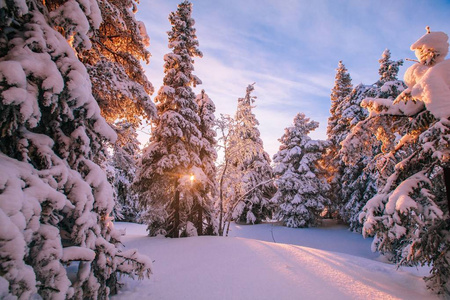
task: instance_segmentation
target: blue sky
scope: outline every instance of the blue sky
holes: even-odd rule
[[[392,59],[415,58],[413,52],[409,50],[410,45],[425,33],[425,27],[429,25],[432,31],[443,31],[450,35],[450,1],[386,0],[371,1],[367,0],[306,0],[193,0],[193,16],[203,57],[195,60],[195,74],[204,82],[196,90],[204,89],[216,105],[216,117],[221,113],[234,115],[238,98],[244,96],[247,85],[256,82],[254,95],[258,97],[254,112],[260,123],[259,129],[267,152],[272,156],[277,152],[279,145],[277,140],[284,132],[284,128],[290,126],[295,115],[299,112],[320,123],[320,128],[310,135],[314,138],[326,139],[326,129],[330,103],[329,95],[334,83],[335,70],[339,60],[343,60],[352,78],[354,86],[360,83],[373,84],[378,78],[378,60],[385,48],[391,49]],[[171,28],[167,18],[170,12],[175,10],[180,1],[166,0],[140,0],[137,18],[145,23],[150,40],[149,51],[153,54],[149,64],[144,66],[147,76],[156,89],[153,98],[163,82],[163,55],[168,53],[166,32]],[[401,78],[404,72],[412,63],[406,61],[401,70]],[[149,136],[142,136],[143,140],[147,140]]]

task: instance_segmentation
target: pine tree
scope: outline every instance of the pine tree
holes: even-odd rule
[[[377,86],[381,86],[385,84],[387,82],[393,81],[397,81],[398,80],[397,75],[398,77],[399,67],[403,65],[403,60],[393,61],[389,58],[391,58],[391,53],[389,49],[385,49],[384,53],[383,51],[382,57],[379,61],[380,65],[379,72],[380,78],[377,84]]]
[[[69,18],[61,17],[65,11],[73,10],[73,5],[78,6],[72,1],[65,2],[50,0],[44,2],[60,31],[71,43],[79,59],[87,68],[92,86],[93,95],[100,107],[102,115],[110,126],[115,130],[118,137],[116,144],[111,146],[114,152],[112,159],[101,166],[110,172],[110,181],[120,186],[129,185],[126,181],[133,177],[129,172],[135,169],[135,161],[128,159],[123,159],[125,153],[122,148],[138,148],[139,144],[136,138],[136,131],[141,125],[142,120],[148,120],[156,115],[155,106],[151,100],[149,95],[153,93],[153,87],[146,77],[140,61],[149,62],[150,54],[146,49],[149,45],[149,38],[143,23],[134,19],[137,11],[135,0],[126,0],[112,1],[108,0],[96,1],[97,5],[85,7],[88,24],[84,24],[74,15]],[[117,207],[114,212],[119,211],[125,198],[136,200],[136,196],[131,189],[125,189],[118,187],[122,191],[115,193]],[[80,36],[76,29],[75,25],[88,27],[89,31],[87,35]],[[127,130],[123,130],[122,124],[127,124]],[[125,161],[131,165],[125,166]]]
[[[375,195],[377,191],[378,182],[380,178],[376,165],[378,156],[382,152],[380,142],[372,135],[367,127],[373,120],[366,121],[367,114],[367,110],[360,106],[363,100],[367,98],[381,98],[393,101],[406,87],[403,82],[397,79],[399,68],[403,63],[403,61],[394,61],[390,60],[390,51],[386,49],[379,60],[380,66],[379,70],[380,78],[376,83],[371,86],[359,85],[353,90],[349,98],[349,106],[344,112],[342,122],[346,122],[350,132],[341,144],[341,148],[338,155],[345,165],[343,172],[341,181],[342,185],[341,193],[341,197],[345,202],[340,211],[341,218],[350,225],[351,230],[361,232],[363,226],[359,221],[359,214],[367,201]],[[390,127],[385,127],[383,131],[390,130]],[[363,151],[362,148],[368,148]]]
[[[149,40],[144,23],[136,20],[135,15],[137,11],[135,0],[108,0],[96,1],[99,8],[86,8],[90,13],[88,17],[90,30],[88,40],[77,42],[78,33],[71,25],[76,24],[79,20],[59,17],[63,11],[72,9],[73,2],[62,3],[57,1],[45,1],[46,6],[51,10],[51,14],[55,16],[56,24],[62,28],[62,32],[68,40],[72,40],[72,45],[77,52],[79,58],[87,68],[93,87],[93,95],[100,107],[102,116],[107,120],[108,124],[114,124],[117,120],[128,122],[135,129],[139,127],[142,119],[148,119],[155,115],[155,107],[149,96],[153,93],[153,87],[146,77],[140,61],[149,62],[150,54],[146,49],[149,45]],[[101,14],[101,20],[97,17],[90,17],[95,14]],[[90,48],[81,46],[89,42]],[[116,134],[121,135],[120,127]]]
[[[140,220],[140,213],[138,205],[138,196],[132,187],[136,172],[136,164],[138,160],[140,151],[139,147],[140,143],[137,139],[137,133],[130,123],[124,121],[114,124],[115,131],[118,132],[118,140],[114,145],[113,151],[108,160],[106,169],[108,170],[108,179],[113,187],[115,197],[115,206],[113,211],[113,215],[116,220],[121,220],[129,222],[136,222]]]
[[[332,151],[336,154],[339,148],[339,144],[343,139],[343,135],[345,136],[347,128],[342,128],[342,126],[339,122],[342,117],[343,111],[343,104],[345,100],[350,94],[353,88],[350,76],[344,64],[340,60],[338,67],[336,70],[335,81],[335,85],[332,90],[331,97],[331,101],[330,116],[328,120],[327,134],[332,145]]]
[[[270,200],[274,191],[272,171],[270,164],[270,157],[264,150],[263,143],[260,137],[260,133],[257,127],[259,123],[252,111],[254,102],[256,98],[250,94],[254,91],[254,84],[247,86],[245,98],[238,98],[238,106],[231,135],[228,141],[229,156],[225,158],[230,160],[230,167],[227,172],[229,181],[233,191],[234,198],[229,212],[233,215],[233,218],[245,223],[250,224],[259,223],[267,217],[271,216],[272,212]]]
[[[321,177],[320,173],[324,171],[319,167],[318,161],[325,151],[327,142],[313,140],[307,135],[312,131],[318,128],[319,124],[307,118],[301,113],[295,116],[292,127],[286,128],[284,134],[279,140],[281,143],[280,149],[274,157],[276,181],[277,191],[272,199],[279,204],[278,218],[283,221],[284,225],[290,227],[308,227],[316,225],[320,219],[320,215],[329,201],[325,196],[326,192],[329,190],[329,186],[325,179]]]
[[[112,191],[105,174],[98,164],[104,161],[104,142],[115,140],[116,135],[101,116],[99,108],[92,94],[89,76],[65,38],[54,29],[64,17],[73,28],[74,43],[81,47],[89,47],[89,27],[81,26],[93,19],[101,20],[94,2],[90,8],[80,6],[75,2],[67,2],[58,14],[49,13],[41,1],[10,1],[0,8],[1,17],[1,28],[9,34],[2,34],[0,45],[0,128],[0,240],[0,274],[3,282],[8,281],[9,294],[23,299],[30,298],[37,291],[43,299],[94,298],[105,299],[117,289],[117,273],[140,276],[149,275],[151,261],[137,254],[135,250],[120,251],[120,235],[112,225],[110,215],[114,205]],[[78,272],[73,281],[69,280],[65,266],[74,262]]]
[[[358,124],[365,119],[367,115],[367,111],[360,106],[361,103],[371,89],[370,87],[359,83],[352,91],[345,103],[347,106],[339,122],[347,128],[347,135],[338,152],[337,156],[343,164],[340,175],[340,182],[341,188],[339,194],[342,204],[339,211],[340,216],[344,222],[348,223],[351,230],[360,231],[361,226],[358,222],[358,215],[367,200],[376,193],[376,188],[374,179],[369,172],[364,171],[373,157],[360,151],[351,153],[347,147],[359,147],[357,143],[348,145],[344,143],[352,135],[351,130]],[[358,144],[360,140],[356,140],[359,135],[354,137]],[[349,159],[345,158],[348,153]],[[378,142],[373,145],[378,145]]]
[[[198,188],[208,186],[208,179],[202,168],[200,153],[203,146],[202,135],[199,129],[200,121],[196,99],[191,87],[202,83],[193,73],[193,58],[203,56],[198,47],[198,42],[195,34],[194,21],[191,17],[192,5],[187,0],[178,5],[177,11],[170,14],[169,19],[173,28],[168,32],[170,53],[165,55],[165,71],[164,84],[160,89],[156,98],[158,118],[154,122],[149,146],[145,148],[140,162],[136,185],[141,197],[141,204],[146,213],[146,219],[150,235],[163,234],[174,237],[187,234],[187,225],[192,226],[189,215],[195,202],[204,200],[198,198]],[[191,183],[190,178],[196,180]]]
[[[339,210],[342,205],[341,192],[341,186],[340,181],[344,167],[339,157],[340,144],[349,132],[348,124],[342,122],[343,114],[353,87],[350,76],[342,61],[340,61],[337,70],[336,68],[335,83],[330,97],[331,101],[330,116],[328,119],[327,133],[330,143],[321,163],[326,170],[326,176],[330,186],[330,190],[329,197],[331,201],[330,205],[328,209],[331,214],[335,215]]]
[[[422,264],[432,264],[431,276],[426,279],[430,287],[441,293],[450,294],[450,266],[449,205],[448,194],[450,184],[447,185],[447,197],[445,197],[444,180],[445,170],[449,168],[450,112],[448,104],[450,97],[450,83],[447,75],[450,71],[450,60],[444,60],[448,52],[448,36],[442,32],[433,32],[425,35],[411,46],[420,62],[410,67],[405,74],[405,81],[408,88],[400,94],[392,104],[382,99],[369,99],[366,104],[369,108],[372,116],[384,115],[388,118],[396,118],[395,125],[387,136],[399,135],[391,151],[384,156],[386,162],[396,160],[391,173],[378,193],[366,204],[360,218],[364,223],[364,234],[375,234],[373,247],[401,265]],[[382,140],[387,141],[386,136]]]
[[[202,89],[201,94],[197,95],[196,101],[199,109],[198,113],[200,120],[199,128],[202,138],[202,146],[200,150],[200,159],[202,163],[201,165],[203,172],[206,176],[205,180],[203,180],[204,186],[199,187],[199,194],[197,198],[201,200],[196,204],[197,216],[196,226],[198,235],[214,233],[213,223],[214,211],[213,199],[215,198],[217,192],[216,177],[217,172],[215,163],[217,159],[217,153],[215,149],[217,145],[216,136],[216,132],[214,128],[216,122],[214,114],[215,110],[214,103]],[[206,227],[203,223],[205,216],[207,221]]]

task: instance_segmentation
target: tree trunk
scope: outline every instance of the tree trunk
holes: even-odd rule
[[[450,220],[450,168],[448,167],[444,167],[444,180],[446,188],[447,199],[448,203],[447,202],[449,218]]]
[[[174,217],[172,237],[174,238],[178,238],[179,236],[180,215],[180,193],[178,189],[178,179],[175,184],[175,192],[173,205],[174,213]]]
[[[228,164],[228,160],[225,160],[225,165],[223,171],[221,175],[219,186],[219,193],[220,197],[219,206],[220,211],[219,218],[219,236],[223,236],[223,225],[222,227],[223,221],[223,187],[222,189],[223,184],[224,176],[227,169]]]
[[[228,215],[227,222],[228,222],[227,226],[226,235],[228,237],[229,230],[230,226],[232,213],[230,212]]]
[[[198,220],[197,218],[197,223],[196,228],[197,226],[197,232],[198,236],[204,235],[203,234],[203,211],[202,202],[200,202],[197,204],[197,208],[198,212],[197,214]],[[200,201],[202,201],[201,199]]]

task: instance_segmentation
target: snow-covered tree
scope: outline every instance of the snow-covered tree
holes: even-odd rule
[[[100,107],[101,114],[115,131],[118,136],[116,143],[112,145],[113,153],[105,168],[111,171],[111,179],[115,189],[116,207],[114,211],[117,212],[122,209],[122,215],[127,220],[135,220],[136,214],[137,198],[130,185],[134,178],[136,165],[135,157],[139,144],[135,134],[143,120],[148,120],[156,115],[156,108],[149,95],[153,94],[153,87],[146,77],[140,61],[149,62],[150,54],[146,49],[149,45],[149,40],[144,23],[136,20],[135,15],[137,9],[135,0],[97,1],[102,18],[101,22],[98,27],[98,20],[91,20],[89,24],[92,32],[89,36],[91,45],[89,49],[81,47],[75,47],[79,58],[87,68],[93,88],[93,95]],[[53,10],[53,14],[69,9],[68,3],[63,5],[54,1],[46,1],[46,6]],[[67,39],[71,39],[73,34],[72,30],[64,30]],[[63,18],[57,20],[66,26],[67,20]],[[126,130],[122,127],[126,123]]]
[[[129,158],[123,160],[125,153],[122,148],[138,148],[139,144],[136,138],[136,131],[143,121],[155,116],[156,111],[155,106],[149,95],[153,93],[153,86],[147,79],[141,65],[141,61],[149,62],[150,54],[146,49],[149,45],[149,38],[143,23],[136,20],[135,15],[137,9],[135,0],[110,0],[94,1],[95,5],[88,7],[80,1],[81,7],[85,7],[88,23],[82,23],[76,14],[61,18],[64,12],[74,11],[74,7],[80,6],[74,1],[67,1],[63,2],[50,0],[44,2],[60,31],[70,42],[76,52],[78,57],[88,70],[92,86],[93,95],[100,107],[102,115],[110,126],[115,130],[118,138],[113,148],[112,159],[101,166],[108,170],[110,181],[116,181],[114,185],[116,189],[115,194],[117,206],[115,212],[120,210],[125,198],[134,199],[136,195],[130,190],[121,187],[134,177],[135,162]],[[78,37],[76,26],[83,26],[89,29],[87,36]],[[127,124],[127,129],[123,131],[122,124]]]
[[[373,196],[376,191],[375,179],[370,172],[365,171],[373,157],[370,153],[357,152],[351,153],[351,161],[345,159],[347,154],[350,155],[347,144],[341,142],[341,146],[338,152],[337,156],[342,165],[340,169],[340,188],[338,196],[341,200],[342,204],[339,211],[339,214],[343,221],[349,224],[351,230],[360,231],[360,225],[358,221],[358,215],[362,208],[369,198]],[[343,124],[347,129],[347,138],[352,135],[351,131],[358,123],[365,119],[367,115],[367,111],[360,106],[362,101],[370,90],[370,86],[359,84],[352,91],[345,102],[347,106],[339,123]],[[360,142],[356,137],[351,146],[357,147]],[[379,143],[374,143],[375,148]]]
[[[329,201],[325,195],[329,189],[329,185],[321,174],[323,171],[318,164],[318,161],[323,154],[328,142],[316,140],[311,140],[308,134],[319,126],[318,122],[312,121],[303,114],[299,113],[294,117],[293,126],[286,128],[284,134],[279,140],[281,144],[280,149],[274,157],[274,173],[276,176],[276,185],[278,189],[273,198],[273,201],[279,204],[279,210],[277,216],[287,227],[308,227],[316,225],[320,219],[320,215]]]
[[[229,161],[230,166],[227,171],[228,185],[233,199],[229,201],[230,205],[228,213],[232,215],[232,218],[248,224],[259,223],[267,217],[271,216],[272,210],[270,201],[274,192],[272,169],[270,165],[270,157],[264,150],[263,143],[260,137],[260,133],[257,127],[259,123],[252,111],[256,97],[251,95],[254,89],[254,84],[247,86],[245,98],[238,98],[238,105],[236,114],[228,141],[228,157],[224,158]]]
[[[339,209],[342,204],[342,199],[340,199],[341,186],[340,181],[344,166],[339,156],[340,144],[345,138],[349,132],[348,122],[344,118],[343,114],[349,105],[349,98],[353,88],[351,78],[344,64],[340,60],[336,70],[335,83],[330,97],[331,101],[330,116],[328,119],[327,133],[330,143],[326,153],[321,163],[326,168],[327,174],[327,179],[330,184],[330,195],[331,205],[329,209],[332,212]],[[354,112],[354,105],[347,113],[351,122],[354,118],[349,114]],[[355,109],[359,110],[360,108]]]
[[[122,251],[120,247],[120,234],[114,229],[110,216],[114,205],[112,189],[99,165],[104,159],[104,141],[115,141],[116,135],[101,116],[99,107],[92,95],[90,80],[86,69],[76,56],[68,42],[55,28],[73,29],[73,46],[89,48],[90,26],[83,26],[94,20],[100,23],[101,18],[95,1],[89,8],[74,1],[66,1],[58,13],[48,12],[42,1],[26,1],[14,0],[3,3],[0,9],[2,34],[0,40],[0,165],[0,273],[3,284],[7,280],[10,295],[23,299],[31,298],[36,291],[43,299],[86,298],[105,299],[117,289],[117,273],[140,276],[149,275],[151,262],[134,250]],[[77,272],[70,281],[65,266],[72,263]]]
[[[231,137],[234,126],[234,119],[230,116],[221,114],[220,118],[216,119],[216,128],[220,135],[218,140],[220,143],[217,148],[221,147],[223,153],[224,159],[218,166],[217,174],[218,190],[218,198],[215,204],[218,215],[218,233],[221,237],[225,232],[225,226],[228,220],[228,227],[232,216],[231,212],[233,203],[231,199],[235,199],[235,195],[233,187],[235,187],[240,183],[235,179],[236,172],[228,172],[234,166],[231,166],[231,159],[229,144],[229,138]]]
[[[165,55],[165,75],[162,86],[155,99],[158,117],[153,123],[152,133],[149,146],[145,148],[139,165],[136,186],[140,194],[140,200],[143,208],[146,212],[145,218],[147,223],[150,235],[163,234],[173,237],[178,237],[187,233],[187,227],[193,207],[197,203],[204,203],[198,191],[208,185],[209,180],[204,172],[200,155],[203,144],[203,137],[199,129],[200,121],[198,114],[198,105],[192,87],[202,82],[193,73],[193,58],[203,56],[199,49],[194,26],[194,20],[191,16],[193,6],[187,0],[178,5],[177,11],[170,14],[169,19],[173,28],[168,32],[169,40],[169,47],[173,51]]]
[[[442,32],[432,32],[426,34],[411,46],[420,62],[408,68],[405,74],[405,82],[408,88],[401,93],[394,102],[383,99],[368,99],[364,102],[369,108],[371,117],[383,116],[399,119],[388,136],[398,135],[390,152],[385,154],[386,162],[395,161],[391,174],[375,196],[369,200],[360,216],[364,224],[364,234],[375,234],[373,245],[374,249],[387,254],[395,261],[401,264],[432,264],[431,276],[427,278],[430,288],[442,293],[450,294],[450,242],[449,202],[445,194],[443,177],[449,167],[450,113],[450,60],[445,60],[448,50],[448,36]],[[448,183],[447,192],[450,188]]]
[[[80,49],[76,48],[81,61],[85,64],[92,82],[94,97],[99,104],[102,114],[109,124],[113,124],[118,120],[129,123],[135,129],[141,125],[142,119],[148,119],[156,114],[155,106],[149,97],[153,92],[153,87],[147,78],[140,62],[149,62],[150,54],[146,49],[149,45],[149,40],[144,23],[135,19],[137,9],[135,0],[102,0],[97,2],[102,17],[102,21],[99,27],[92,31],[90,41],[93,46],[89,49]],[[67,37],[73,33],[65,31]],[[121,135],[120,127],[116,134]],[[52,1],[46,1],[47,6]],[[91,27],[96,23],[90,22]],[[62,9],[58,8],[55,13]]]
[[[119,141],[114,144],[112,153],[108,159],[108,166],[106,167],[109,181],[113,187],[115,199],[115,206],[113,212],[114,219],[132,222],[136,222],[140,220],[140,214],[138,204],[138,196],[132,187],[136,172],[140,144],[137,138],[137,133],[131,124],[125,121],[114,123],[114,128],[118,135]]]
[[[339,61],[338,67],[336,70],[335,80],[335,84],[332,90],[330,99],[331,101],[330,116],[328,120],[327,133],[331,142],[337,147],[342,139],[342,135],[343,133],[345,136],[346,128],[341,129],[341,125],[339,122],[342,116],[344,107],[343,103],[350,94],[353,88],[351,78],[349,73],[342,61]]]
[[[383,51],[382,57],[379,61],[380,65],[379,72],[380,78],[377,85],[381,86],[387,82],[393,81],[397,81],[398,77],[399,67],[403,65],[403,60],[393,61],[389,58],[391,58],[391,53],[389,49],[385,49],[384,53]]]
[[[342,184],[340,196],[343,199],[344,203],[340,210],[340,214],[343,220],[348,223],[352,230],[360,232],[362,229],[362,225],[359,221],[359,214],[367,201],[375,195],[377,191],[377,187],[380,176],[376,165],[377,159],[381,151],[381,147],[380,143],[374,136],[369,128],[371,123],[377,122],[373,119],[366,121],[367,114],[367,110],[360,106],[363,99],[372,97],[388,99],[392,101],[406,88],[405,84],[401,81],[397,79],[399,68],[404,61],[394,61],[390,60],[390,51],[386,49],[383,53],[382,57],[379,61],[380,65],[379,72],[380,78],[374,85],[368,86],[360,84],[352,91],[349,97],[349,104],[343,114],[343,118],[339,121],[346,124],[350,131],[346,138],[341,144],[341,148],[339,152],[339,158],[344,162],[345,166],[342,171],[341,185]],[[385,126],[382,131],[391,130],[391,127]],[[376,127],[381,130],[379,122]],[[363,151],[362,152],[362,148],[367,148]]]
[[[212,222],[214,215],[214,205],[213,200],[217,193],[216,174],[216,167],[217,153],[215,147],[217,146],[216,135],[217,135],[214,127],[216,123],[214,114],[215,110],[215,104],[207,95],[203,89],[196,99],[198,107],[198,114],[200,118],[199,128],[202,138],[202,146],[200,150],[201,167],[206,177],[203,182],[203,186],[199,187],[199,201],[196,206],[197,214],[197,219],[196,226],[198,235],[207,234],[213,234],[214,230]],[[205,226],[204,219],[208,222]]]

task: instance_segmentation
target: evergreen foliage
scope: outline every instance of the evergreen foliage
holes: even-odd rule
[[[341,181],[342,185],[341,193],[341,197],[345,202],[340,210],[340,214],[343,220],[349,224],[351,230],[361,232],[363,226],[359,221],[359,214],[366,203],[371,198],[377,193],[378,184],[381,184],[383,180],[377,167],[376,163],[381,152],[381,147],[380,142],[371,134],[373,128],[368,124],[374,122],[374,120],[365,121],[368,115],[366,109],[360,106],[363,100],[370,97],[381,98],[393,101],[406,87],[403,82],[397,79],[399,68],[403,61],[394,61],[390,60],[390,51],[386,49],[379,60],[380,66],[379,70],[380,78],[376,83],[371,86],[359,85],[353,90],[349,98],[349,104],[343,115],[344,119],[340,122],[346,122],[349,132],[345,139],[341,144],[341,148],[338,155],[345,165],[343,172]],[[384,127],[378,127],[378,131],[389,131],[390,128],[387,123]]]
[[[98,2],[102,20],[99,27],[92,30],[90,41],[92,45],[89,49],[83,49],[75,48],[80,59],[87,68],[93,87],[93,95],[99,104],[102,114],[109,124],[113,124],[118,120],[129,123],[135,129],[139,128],[142,119],[148,119],[154,116],[156,112],[155,106],[149,97],[153,92],[153,87],[146,77],[140,61],[149,62],[150,54],[146,49],[149,45],[149,38],[146,32],[145,25],[141,22],[136,20],[135,15],[137,9],[135,0],[103,0]],[[123,132],[119,127],[116,133],[120,136]],[[52,1],[46,1],[48,7]],[[70,32],[64,31],[67,36]],[[124,135],[121,140],[122,140],[128,135]]]
[[[210,187],[210,182],[202,165],[201,150],[212,149],[203,142],[208,142],[208,136],[204,140],[200,129],[201,121],[198,114],[199,109],[195,95],[191,89],[202,82],[193,73],[193,58],[202,56],[195,33],[194,20],[191,16],[193,6],[187,0],[178,5],[177,11],[170,14],[169,19],[173,28],[168,32],[170,53],[165,55],[165,78],[156,98],[158,118],[154,122],[149,146],[145,148],[139,165],[139,171],[137,175],[136,187],[140,193],[141,208],[145,211],[144,218],[147,223],[150,235],[164,234],[173,237],[190,234],[196,230],[188,230],[188,225],[192,228],[192,213],[196,205],[200,205],[204,209],[197,209],[198,214],[206,209],[201,191],[206,192]]]
[[[137,139],[137,133],[131,124],[125,121],[115,123],[115,131],[118,132],[118,139],[125,139],[131,142],[125,142],[119,141],[115,143],[112,153],[108,159],[106,167],[109,181],[113,187],[115,202],[115,206],[113,211],[113,215],[116,220],[120,220],[128,222],[136,222],[140,221],[140,213],[138,205],[138,195],[132,187],[136,172],[140,151],[139,147],[140,143]]]
[[[279,140],[281,144],[279,152],[274,156],[276,183],[278,189],[273,198],[273,201],[279,204],[278,218],[283,221],[284,225],[290,227],[308,227],[316,225],[320,219],[320,215],[329,201],[325,195],[329,189],[329,185],[321,175],[322,171],[318,164],[318,160],[323,154],[326,148],[327,142],[321,141],[311,140],[308,134],[319,126],[317,122],[308,120],[305,115],[300,113],[295,116],[292,127],[286,128],[284,134]]]
[[[349,132],[349,122],[356,122],[349,114],[352,109],[360,110],[360,108],[353,106],[349,108],[349,100],[353,87],[350,75],[342,61],[339,61],[338,68],[336,69],[335,82],[330,98],[331,100],[330,117],[328,119],[327,133],[330,143],[321,163],[326,170],[326,176],[330,186],[330,190],[329,197],[331,201],[330,205],[328,209],[331,214],[335,215],[343,205],[343,200],[341,197],[341,179],[344,166],[339,156],[340,144]],[[344,113],[348,114],[344,120]],[[346,111],[348,108],[350,111]]]
[[[207,234],[214,234],[214,229],[213,225],[214,205],[213,200],[216,196],[217,192],[217,187],[216,176],[217,172],[216,167],[217,153],[215,149],[217,145],[216,136],[216,132],[214,129],[216,122],[214,114],[215,110],[215,104],[207,95],[203,89],[196,99],[198,107],[198,113],[200,120],[199,128],[202,138],[202,146],[200,150],[200,159],[202,163],[201,165],[203,172],[206,176],[202,186],[199,187],[198,192],[199,192],[198,199],[203,203],[197,202],[197,219],[196,226],[198,235]],[[203,224],[204,221],[204,217],[206,217],[207,224]]]
[[[88,49],[90,32],[89,22],[99,25],[101,20],[96,2],[92,2],[90,7],[83,6],[74,1],[67,1],[54,11],[49,13],[41,1],[26,1],[14,0],[1,7],[1,26],[5,33],[0,36],[0,133],[0,257],[0,274],[3,282],[7,281],[10,295],[23,299],[31,298],[36,291],[44,299],[84,298],[105,299],[118,289],[118,274],[149,276],[151,263],[149,259],[140,255],[134,250],[122,251],[120,247],[120,233],[114,230],[110,215],[114,205],[112,189],[99,165],[106,159],[103,144],[108,140],[113,142],[117,136],[101,116],[99,107],[92,95],[90,80],[86,69],[76,56],[68,42],[55,28],[64,29],[72,38],[72,46],[82,49]],[[71,264],[78,272],[70,281],[65,265]]]
[[[445,171],[449,168],[450,110],[447,103],[450,98],[450,83],[448,77],[450,66],[450,60],[443,60],[448,51],[448,36],[441,32],[432,32],[426,34],[411,46],[420,61],[409,68],[405,74],[405,81],[408,88],[401,93],[394,102],[388,102],[384,99],[367,99],[364,104],[369,107],[371,119],[383,116],[388,119],[393,119],[395,126],[391,127],[389,132],[380,136],[383,143],[387,142],[395,134],[400,137],[389,143],[390,152],[383,155],[383,162],[392,172],[374,197],[368,201],[359,218],[364,222],[363,232],[367,235],[371,234],[375,236],[373,247],[401,265],[432,264],[431,276],[427,278],[429,287],[441,293],[450,294],[449,265],[450,252],[449,239],[449,202],[446,198],[443,179]],[[429,49],[430,60],[423,59]],[[385,125],[380,123],[380,127]]]

